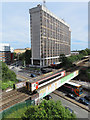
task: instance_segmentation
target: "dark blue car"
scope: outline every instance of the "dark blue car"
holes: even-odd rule
[[[85,105],[90,105],[90,102],[86,100],[86,99],[82,97],[82,98],[79,99],[79,102]]]
[[[89,101],[90,101],[90,95],[86,95],[84,98]]]
[[[36,75],[31,73],[31,77],[36,77]]]

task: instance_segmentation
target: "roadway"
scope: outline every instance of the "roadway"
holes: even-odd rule
[[[60,100],[61,101],[63,106],[67,106],[73,110],[77,117],[78,118],[82,118],[86,120],[90,120],[89,119],[85,119],[85,118],[89,118],[89,114],[88,111],[87,111],[84,109],[83,109],[80,107],[74,104],[69,101],[68,101],[61,97],[53,93],[49,94],[51,95],[53,100],[55,101]]]

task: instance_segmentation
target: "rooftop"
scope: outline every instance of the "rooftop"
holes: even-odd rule
[[[48,10],[45,6],[39,4],[39,5],[37,5],[37,7],[32,8],[29,10],[29,13],[31,11],[32,12],[35,11],[36,9],[37,8],[37,10],[40,10],[40,9],[51,15],[52,16],[64,24],[69,27],[69,24],[67,24],[63,19],[61,19]],[[39,9],[38,9],[39,8]]]

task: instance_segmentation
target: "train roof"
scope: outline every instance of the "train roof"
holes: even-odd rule
[[[68,84],[79,87],[82,86],[78,84],[73,82],[67,82]]]
[[[41,75],[28,80],[27,81],[31,83],[38,82],[38,81],[50,76],[50,75],[54,75],[56,73],[64,71],[65,70],[60,69],[58,70],[56,70],[52,72],[50,72],[46,74]]]

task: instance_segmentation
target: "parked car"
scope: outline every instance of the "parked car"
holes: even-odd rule
[[[84,98],[89,101],[90,101],[90,96],[88,95],[84,96]]]
[[[71,112],[69,113],[74,113],[74,111],[70,108],[66,106],[65,105],[65,109],[67,109]]]
[[[16,64],[15,67],[18,67],[20,65]]]
[[[36,77],[36,75],[31,73],[31,77]]]
[[[69,93],[65,96],[72,98],[72,99],[76,99],[76,97],[72,94]]]
[[[90,105],[90,102],[86,100],[86,99],[82,97],[82,98],[79,99],[79,102],[85,105]]]
[[[43,98],[47,100],[49,100],[53,98],[49,95],[48,95]]]
[[[38,72],[37,75],[41,75],[41,72]]]

